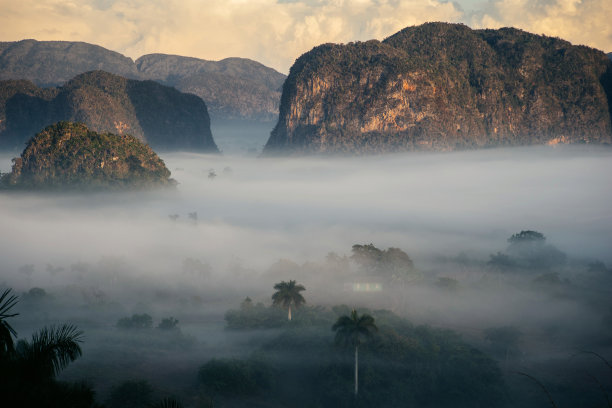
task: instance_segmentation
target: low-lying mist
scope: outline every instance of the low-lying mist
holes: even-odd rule
[[[38,286],[53,296],[57,313],[40,311],[14,324],[25,337],[42,323],[71,319],[91,329],[85,347],[93,351],[104,340],[104,328],[112,328],[120,317],[146,312],[158,319],[176,315],[192,342],[208,345],[198,358],[200,365],[213,356],[229,355],[249,342],[243,335],[224,331],[223,315],[248,296],[269,306],[273,283],[295,279],[307,288],[303,293],[308,305],[364,307],[389,310],[416,323],[455,330],[475,346],[487,349],[486,329],[515,326],[521,332],[523,348],[516,364],[567,355],[581,349],[606,349],[610,334],[604,322],[612,318],[610,291],[612,256],[612,150],[606,147],[568,146],[495,149],[446,153],[415,153],[347,158],[259,158],[250,152],[219,155],[184,153],[160,154],[179,184],[175,190],[103,194],[13,193],[0,195],[0,285],[24,293]],[[380,249],[399,248],[415,263],[409,278],[395,284],[385,281],[351,257],[353,244],[371,244]],[[507,238],[527,229],[544,233],[547,251],[564,262],[518,267],[522,255],[513,254]],[[383,281],[382,288],[369,292],[355,291],[355,285]],[[10,156],[0,156],[0,172],[10,170]],[[105,308],[77,307],[73,305],[105,303]],[[180,364],[189,366],[190,357],[184,357]]]

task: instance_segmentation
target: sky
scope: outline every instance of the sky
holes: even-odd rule
[[[133,58],[150,53],[163,53],[190,56],[211,60],[233,57],[252,58],[286,74],[297,57],[317,45],[328,42],[341,43],[374,39],[381,40],[405,27],[431,21],[460,22],[474,28],[494,28],[513,26],[535,33],[561,37],[575,44],[585,44],[612,53],[612,0],[459,0],[452,2],[437,0],[18,0],[0,0],[0,41],[15,41],[23,39],[81,41],[97,44]]]

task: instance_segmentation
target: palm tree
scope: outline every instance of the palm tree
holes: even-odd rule
[[[7,406],[54,406],[62,398],[70,394],[69,401],[74,406],[90,407],[94,405],[93,392],[88,386],[75,385],[55,381],[55,377],[71,362],[80,356],[82,352],[79,344],[82,340],[82,332],[72,325],[68,325],[45,327],[34,334],[30,341],[19,340],[15,346],[13,338],[17,333],[5,319],[18,315],[10,312],[19,299],[13,294],[10,288],[0,293],[0,393]],[[34,388],[37,392],[33,393]]]
[[[17,335],[15,330],[12,327],[5,319],[18,315],[18,313],[9,313],[10,311],[18,301],[18,297],[12,294],[10,289],[6,289],[0,296],[0,355],[11,353],[14,351],[14,346],[13,337]]]
[[[354,394],[358,395],[358,349],[361,342],[370,338],[378,329],[372,316],[368,314],[364,313],[360,316],[354,308],[349,316],[345,315],[340,317],[332,327],[332,330],[336,331],[335,339],[336,343],[345,346],[355,346],[355,351],[354,378],[355,382],[354,387]]]
[[[300,293],[300,292],[305,290],[304,286],[300,284],[296,284],[296,280],[291,280],[288,282],[282,281],[274,285],[276,292],[272,295],[273,305],[281,305],[286,308],[288,308],[288,320],[292,321],[291,307],[292,305],[298,308],[306,301]]]
[[[36,381],[55,378],[69,363],[75,360],[83,354],[79,344],[82,340],[83,331],[78,330],[76,326],[68,324],[58,326],[45,327],[33,335],[31,341],[20,340],[17,344],[15,351],[16,360],[22,369],[23,375],[29,377],[29,380]]]

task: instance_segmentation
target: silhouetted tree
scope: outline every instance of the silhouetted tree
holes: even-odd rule
[[[288,282],[282,281],[274,285],[276,292],[272,295],[273,305],[281,305],[285,308],[288,308],[288,320],[292,320],[291,307],[292,305],[298,308],[306,301],[300,293],[300,292],[305,290],[304,286],[300,284],[296,284],[296,280],[291,280]]]
[[[30,341],[20,340],[14,346],[12,336],[16,336],[14,329],[4,320],[9,317],[15,317],[17,313],[10,313],[11,308],[17,303],[18,298],[11,294],[11,289],[6,289],[0,297],[0,390],[3,406],[44,407],[62,407],[87,408],[95,405],[93,389],[85,384],[73,384],[56,381],[56,376],[71,362],[81,356],[82,352],[79,344],[82,340],[82,332],[72,325],[68,324],[57,326],[45,327],[34,334]]]
[[[542,243],[546,240],[545,236],[541,233],[536,231],[528,230],[523,230],[520,232],[512,235],[507,241],[511,244],[515,244],[529,242],[542,242]]]
[[[13,352],[14,348],[13,336],[17,336],[16,332],[10,324],[5,320],[8,318],[13,317],[18,315],[18,313],[9,313],[18,301],[18,297],[12,294],[12,289],[5,289],[0,296],[0,356]]]
[[[335,342],[344,346],[352,346],[355,348],[354,375],[355,384],[354,385],[354,394],[358,395],[358,350],[361,342],[370,338],[374,332],[378,330],[373,317],[365,313],[360,316],[354,308],[349,316],[341,316],[332,327],[332,331],[336,331]]]

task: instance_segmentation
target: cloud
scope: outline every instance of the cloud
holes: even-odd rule
[[[173,0],[167,1],[135,0],[89,0],[85,1],[25,0],[19,2],[0,0],[0,38],[6,41],[33,38],[40,40],[77,40],[95,43],[135,58],[146,53],[160,52],[194,56],[207,59],[218,59],[231,56],[250,57],[285,72],[296,58],[316,45],[327,42],[344,42],[376,38],[381,39],[404,27],[432,20],[458,21],[462,12],[452,3],[433,0],[427,1],[364,0],[356,1],[335,0],[325,1],[308,0],[284,2],[273,0],[208,0]]]
[[[609,19],[612,14],[612,3],[608,0],[494,0],[489,2],[486,8],[475,13],[471,18],[469,22],[473,28],[497,28],[507,26],[513,26],[530,32],[563,38],[575,44],[580,44],[598,48],[606,52],[612,52],[612,26]]]
[[[157,52],[191,56],[213,60],[234,56],[252,58],[286,73],[296,58],[316,45],[328,42],[345,42],[384,38],[405,27],[431,21],[464,22],[475,28],[514,26],[533,32],[562,37],[570,41],[612,51],[612,27],[607,20],[612,13],[612,4],[607,0],[491,0],[479,9],[470,1],[449,2],[440,0],[222,0],[72,0],[0,0],[0,40],[11,41],[23,39],[83,41],[97,44],[135,58],[144,54]],[[459,3],[466,7],[465,13]]]

